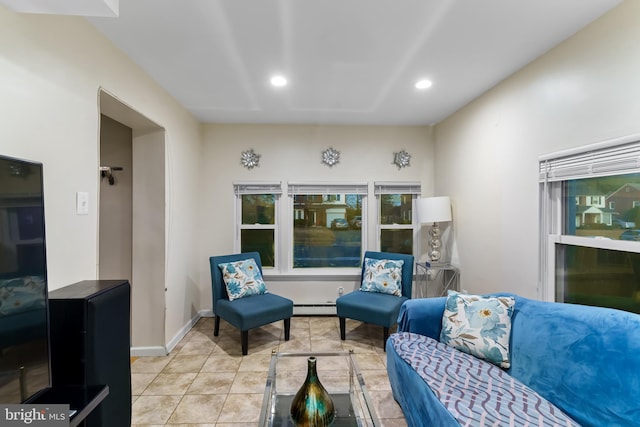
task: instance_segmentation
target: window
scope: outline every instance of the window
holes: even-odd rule
[[[351,268],[360,266],[363,249],[363,225],[362,221],[368,186],[366,183],[347,184],[325,183],[288,183],[288,193],[290,197],[293,226],[291,243],[292,253],[291,266],[295,269],[322,268]]]
[[[543,298],[559,301],[605,306],[640,313],[640,207],[635,203],[640,197],[640,167],[637,160],[640,156],[640,143],[636,137],[594,145],[582,151],[566,152],[540,159],[541,215],[541,278],[543,282]]]
[[[237,198],[239,233],[238,237],[240,252],[258,251],[263,267],[276,267],[277,263],[276,243],[278,234],[277,229],[278,202],[282,191],[280,183],[238,183],[233,186]]]
[[[416,249],[414,237],[418,231],[418,224],[414,217],[414,201],[421,191],[421,183],[394,183],[374,182],[375,195],[378,201],[378,230],[379,246],[381,251],[408,254],[418,253]]]
[[[421,184],[414,182],[375,182],[374,186],[377,205],[375,222],[367,222],[367,198],[370,184],[365,182],[351,183],[288,183],[285,205],[281,205],[282,183],[254,183],[235,183],[237,232],[236,247],[240,252],[257,251],[260,255],[264,267],[273,267],[269,274],[289,274],[297,270],[306,274],[354,274],[355,269],[359,270],[365,250],[369,249],[408,254],[418,253],[419,225],[414,217],[414,201],[420,194]],[[375,240],[367,245],[367,238]]]

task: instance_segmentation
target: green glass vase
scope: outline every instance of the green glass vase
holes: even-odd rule
[[[316,357],[308,357],[308,371],[305,381],[294,397],[290,408],[291,418],[294,424],[299,427],[322,427],[329,426],[333,421],[335,417],[335,410],[333,400],[321,383],[317,376],[316,363]]]

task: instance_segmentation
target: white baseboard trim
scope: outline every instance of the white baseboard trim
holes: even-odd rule
[[[165,347],[159,346],[150,346],[146,347],[133,347],[129,350],[132,357],[151,357],[166,356],[168,353]]]
[[[214,317],[212,310],[201,310],[192,317],[174,336],[167,344],[165,347],[160,346],[138,347],[132,347],[130,351],[132,357],[151,357],[164,356],[168,355],[202,317]]]
[[[175,347],[193,327],[202,316],[200,312],[197,312],[174,336],[167,344],[167,348],[170,353]]]

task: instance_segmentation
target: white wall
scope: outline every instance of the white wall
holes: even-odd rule
[[[202,245],[201,255],[202,281],[210,283],[209,256],[234,253],[234,204],[233,181],[280,181],[284,183],[291,181],[356,181],[360,182],[389,181],[420,181],[423,195],[431,195],[433,191],[434,161],[434,146],[431,127],[425,126],[405,127],[382,126],[260,125],[205,125],[204,148],[202,163],[204,189],[202,193]],[[337,286],[343,286],[347,290],[355,284],[320,281],[298,281],[293,282],[269,282],[270,289],[294,299],[295,303],[324,303],[337,296]],[[261,155],[260,166],[250,170],[243,167],[240,161],[241,153],[250,149]],[[322,152],[330,147],[340,152],[340,162],[330,168],[322,163]],[[394,153],[404,149],[411,155],[410,166],[399,169],[393,163]],[[375,221],[375,201],[372,195],[369,201],[369,221]],[[211,305],[211,294],[210,289],[201,295],[201,300]],[[369,244],[373,244],[375,230],[371,229]]]
[[[19,14],[0,8],[0,153],[44,162],[45,201],[49,287],[55,289],[82,280],[97,278],[98,218],[97,212],[99,140],[99,120],[98,94],[100,86],[166,130],[167,171],[166,176],[166,269],[167,305],[165,341],[154,345],[163,345],[189,321],[197,301],[188,298],[199,283],[196,222],[199,193],[198,167],[201,147],[201,129],[199,123],[153,81],[82,18]],[[87,191],[90,196],[90,214],[85,216],[75,215],[75,196],[77,191]],[[143,327],[152,330],[156,326],[150,319]],[[164,301],[155,309],[164,310]]]
[[[617,8],[436,126],[436,192],[452,195],[455,231],[461,269],[462,286],[472,292],[509,291],[532,297],[537,297],[538,268],[538,156],[570,147],[575,147],[640,132],[640,24],[640,2],[626,1]]]

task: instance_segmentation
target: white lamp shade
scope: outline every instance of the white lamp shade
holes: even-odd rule
[[[420,223],[425,223],[448,222],[452,220],[451,205],[449,196],[442,196],[440,197],[431,197],[418,199],[416,207],[417,208],[418,218]]]

